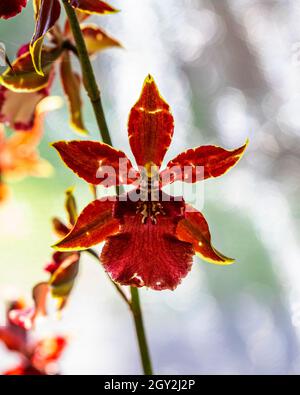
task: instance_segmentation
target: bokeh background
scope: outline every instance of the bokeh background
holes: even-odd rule
[[[171,105],[176,121],[175,137],[167,156],[166,161],[184,149],[204,144],[216,144],[229,148],[240,147],[249,136],[250,144],[244,158],[236,168],[221,178],[205,182],[203,211],[209,222],[215,246],[221,251],[236,258],[236,264],[228,267],[218,267],[196,259],[192,271],[175,292],[156,292],[144,289],[141,293],[146,327],[156,373],[181,374],[300,374],[300,246],[300,3],[290,0],[110,0],[111,4],[123,11],[115,15],[92,18],[123,43],[125,49],[108,50],[93,62],[102,91],[105,108],[114,143],[117,147],[130,153],[126,130],[128,112],[138,96],[144,78],[150,72],[155,78],[164,96]],[[45,278],[42,268],[50,259],[53,239],[50,223],[51,216],[64,216],[63,204],[65,188],[73,185],[81,209],[92,199],[88,187],[64,167],[49,143],[56,140],[77,138],[68,127],[66,107],[47,116],[45,137],[41,145],[42,156],[50,161],[56,173],[49,179],[28,179],[11,185],[12,198],[0,208],[0,320],[4,321],[5,300],[17,296],[30,297],[31,285]],[[66,333],[71,340],[60,364],[62,374],[132,374],[141,372],[133,324],[126,307],[108,281],[100,265],[89,257],[83,256],[80,275],[68,306],[59,322],[53,316],[50,321],[38,323],[39,334]],[[30,40],[33,27],[32,9],[28,7],[18,18],[0,22],[0,38],[12,59],[20,44]],[[85,100],[85,121],[93,139],[99,138],[89,103]],[[0,370],[13,366],[17,357],[9,353],[0,344]],[[54,93],[60,95],[61,89],[57,83]]]

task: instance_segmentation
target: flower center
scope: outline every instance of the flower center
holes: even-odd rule
[[[148,218],[149,218],[152,223],[153,224],[157,224],[157,216],[160,215],[166,215],[166,213],[163,208],[162,204],[158,202],[153,202],[149,201],[147,202],[139,202],[137,206],[137,210],[136,212],[137,214],[141,214],[142,218],[142,223],[146,225]]]

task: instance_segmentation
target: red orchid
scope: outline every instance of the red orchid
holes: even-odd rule
[[[81,78],[73,69],[71,59],[71,54],[76,52],[73,37],[67,21],[62,32],[57,22],[48,33],[49,43],[41,48],[41,68],[43,72],[37,73],[34,63],[31,56],[29,44],[23,45],[18,52],[16,60],[12,63],[12,67],[7,69],[0,77],[0,113],[0,122],[4,123],[16,130],[26,130],[30,131],[33,127],[37,104],[45,97],[49,94],[55,74],[56,65],[59,65],[61,80],[63,88],[69,108],[70,116],[70,125],[76,131],[83,134],[87,133],[83,120],[82,111],[82,104],[80,91],[81,87]],[[91,56],[98,54],[99,52],[111,47],[121,47],[120,43],[94,24],[81,24],[82,33],[86,42],[88,51]],[[80,21],[86,20],[89,15],[82,13],[79,17]]]
[[[18,325],[12,317],[14,317],[16,311],[24,310],[25,308],[23,301],[15,301],[9,307],[7,317],[7,324],[3,327],[0,326],[0,341],[2,341],[10,351],[16,352],[20,355],[21,361],[19,365],[12,369],[2,374],[7,375],[40,375],[55,374],[57,369],[55,364],[60,357],[66,345],[66,338],[59,336],[38,341],[32,340],[27,330],[22,326]]]
[[[204,260],[221,265],[229,264],[234,261],[220,253],[212,246],[209,228],[204,216],[198,211],[191,211],[183,200],[168,196],[161,189],[166,183],[166,172],[170,172],[169,184],[179,179],[178,169],[190,164],[193,170],[190,178],[184,178],[183,182],[195,182],[197,178],[197,167],[202,166],[204,173],[202,178],[206,179],[222,175],[235,165],[244,153],[247,143],[240,148],[230,151],[214,146],[202,146],[182,153],[168,163],[166,171],[158,173],[173,136],[174,121],[168,105],[161,96],[152,77],[148,76],[145,81],[141,96],[131,111],[129,119],[129,139],[132,151],[140,170],[145,169],[148,183],[152,185],[154,174],[159,174],[159,183],[154,192],[151,188],[144,197],[144,185],[138,185],[136,189],[115,199],[103,199],[94,201],[84,209],[70,233],[54,247],[60,251],[83,250],[106,240],[101,256],[101,261],[113,280],[121,284],[140,287],[146,286],[156,290],[175,289],[191,269],[193,254],[199,254]],[[99,170],[111,165],[116,171],[120,171],[119,164],[120,158],[132,172],[132,165],[125,154],[105,144],[91,141],[62,141],[53,144],[68,167],[89,183],[96,185],[103,181],[99,178]],[[131,182],[124,177],[123,171],[114,181],[115,185],[127,184]],[[152,200],[153,192],[157,193],[157,199]],[[172,172],[172,166],[176,166],[176,172]],[[113,185],[111,178],[107,185]],[[157,170],[153,173],[150,168]]]

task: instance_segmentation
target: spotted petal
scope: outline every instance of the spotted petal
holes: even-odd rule
[[[114,202],[106,200],[96,200],[87,206],[80,215],[75,225],[68,235],[62,240],[57,243],[54,248],[60,251],[75,251],[84,250],[89,248],[104,241],[107,237],[117,233],[119,230],[119,221],[113,217],[113,212]]]
[[[79,176],[89,183],[95,185],[101,184],[107,186],[119,185],[124,184],[128,184],[134,180],[127,180],[127,173],[132,167],[130,160],[127,157],[122,151],[117,150],[106,144],[92,141],[72,141],[68,142],[64,141],[53,143],[54,148],[58,151],[65,164]]]
[[[144,222],[142,212],[138,213],[139,209],[138,203],[129,202],[119,202],[116,213],[122,224],[121,229],[119,234],[109,238],[103,249],[101,259],[105,268],[113,280],[123,285],[127,285],[140,287],[145,286],[157,290],[169,289],[174,290],[191,269],[194,251],[191,244],[181,241],[176,237],[175,233],[177,222],[182,218],[183,202],[177,202],[171,201],[162,203],[161,212],[156,217],[156,224],[149,218]]]
[[[179,180],[191,183],[194,182],[214,177],[218,177],[224,174],[237,164],[243,155],[248,144],[248,139],[245,144],[239,148],[232,150],[227,150],[223,148],[215,146],[202,146],[194,149],[190,149],[182,153],[169,162],[166,170],[162,172],[162,178],[171,182]]]
[[[196,254],[205,260],[211,263],[222,265],[227,265],[232,264],[234,260],[225,256],[219,252],[212,246],[211,241],[211,236],[208,225],[204,217],[200,212],[196,211],[191,211],[187,210],[185,214],[185,218],[181,220],[178,224],[176,231],[177,237],[181,240],[192,244],[195,250]]]
[[[21,12],[23,7],[25,7],[27,3],[27,0],[2,0],[0,3],[0,18],[7,19],[15,16]]]
[[[140,98],[132,109],[129,117],[128,132],[131,148],[137,163],[139,166],[152,165],[160,166],[167,150],[171,142],[174,130],[174,120],[168,105],[161,96],[155,83],[150,74],[145,80]]]

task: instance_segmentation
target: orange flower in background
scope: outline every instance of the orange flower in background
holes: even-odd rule
[[[16,316],[15,312],[26,310],[24,303],[21,301],[17,301],[10,304],[7,314],[7,322],[6,326],[0,326],[0,340],[4,343],[8,350],[18,353],[21,359],[19,364],[14,368],[3,373],[3,375],[40,375],[57,374],[57,362],[64,350],[67,343],[65,338],[61,336],[58,336],[41,340],[33,340],[28,332],[23,325],[16,324],[15,320],[12,318]]]
[[[107,186],[129,184],[135,181],[136,189],[115,199],[102,199],[94,201],[84,209],[70,233],[54,247],[60,251],[84,250],[102,242],[106,242],[101,255],[103,265],[114,281],[120,284],[140,287],[146,286],[156,290],[175,289],[191,269],[193,254],[198,254],[206,261],[223,265],[230,264],[234,261],[218,252],[211,244],[211,237],[208,225],[202,213],[190,209],[183,199],[179,199],[166,195],[162,190],[162,186],[178,180],[193,183],[198,180],[198,166],[203,170],[202,179],[221,176],[234,166],[241,158],[248,144],[231,151],[215,146],[202,146],[184,152],[169,162],[165,170],[160,171],[162,162],[172,140],[174,128],[174,120],[168,105],[161,96],[152,77],[148,76],[145,81],[141,96],[130,112],[128,130],[130,145],[140,171],[134,170],[130,161],[124,153],[102,143],[87,141],[58,142],[53,144],[68,167],[90,184],[99,185],[103,180],[99,175],[99,170],[111,166],[119,176],[109,179]],[[151,187],[146,190],[144,184],[138,184],[138,174],[143,172],[147,175],[146,185]],[[189,177],[181,178],[184,166],[190,166],[193,170]],[[133,179],[125,178],[124,167],[134,175]],[[155,187],[152,183],[157,176],[158,181]],[[153,192],[157,196],[153,200]],[[172,170],[175,165],[176,171]]]
[[[81,92],[81,79],[78,73],[73,70],[71,54],[77,54],[68,21],[67,21],[62,31],[58,23],[58,17],[51,22],[51,14],[47,15],[50,8],[45,8],[45,12],[38,18],[41,22],[38,26],[35,40],[33,45],[35,49],[30,44],[22,45],[17,54],[17,58],[12,64],[0,77],[0,114],[0,121],[16,130],[26,130],[30,131],[33,127],[37,104],[45,97],[49,95],[57,65],[59,66],[62,86],[67,100],[70,114],[70,126],[76,131],[83,134],[88,134],[83,122]],[[115,47],[121,47],[120,43],[94,24],[82,24],[81,28],[89,54],[93,56],[108,48]],[[89,17],[90,11],[78,12],[78,18],[82,22]],[[97,11],[98,14],[105,14],[109,8],[104,6]],[[44,35],[39,31],[43,28],[42,23],[51,23],[46,26]],[[43,45],[45,35],[49,38],[47,45]],[[89,2],[79,2],[84,4],[87,9]]]
[[[15,133],[8,137],[3,127],[0,123],[0,196],[2,201],[7,195],[7,191],[6,181],[19,180],[27,176],[42,177],[48,177],[52,172],[52,166],[45,160],[40,158],[38,151],[38,147],[43,136],[44,124],[44,116],[45,112],[57,109],[61,103],[59,99],[54,97],[45,99],[37,106],[35,122],[31,134],[26,131]]]

